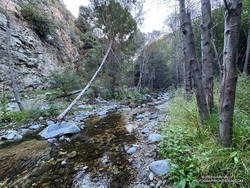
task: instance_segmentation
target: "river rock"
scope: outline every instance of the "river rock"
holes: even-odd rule
[[[20,129],[18,131],[19,134],[24,135],[30,132],[32,132],[32,130],[24,128]]]
[[[145,116],[142,114],[138,114],[134,117],[137,119],[143,119]]]
[[[149,117],[150,120],[156,119],[160,116],[158,114],[152,113],[154,114],[150,114]]]
[[[150,132],[149,128],[145,127],[142,131],[142,134],[148,134]]]
[[[163,184],[163,181],[159,180],[156,185],[155,187],[158,188]]]
[[[153,133],[154,134],[150,134],[148,138],[149,142],[152,143],[159,142],[162,138],[163,137],[159,134]]]
[[[151,171],[149,175],[149,180],[152,181],[153,181],[154,177],[154,175]]]
[[[105,177],[100,177],[97,179],[93,178],[90,174],[86,174],[84,169],[83,171],[79,171],[74,178],[73,183],[73,188],[106,188],[110,187],[108,181],[109,180],[103,179]]]
[[[127,153],[131,155],[132,154],[136,152],[137,151],[137,147],[135,146],[130,147],[127,151]]]
[[[54,124],[55,124],[55,122],[51,120],[49,120],[46,122],[48,126]]]
[[[28,128],[34,130],[35,130],[39,129],[43,127],[43,125],[34,124],[36,125],[32,125]]]
[[[62,166],[65,166],[67,163],[66,159],[65,161],[64,159],[61,163]]]
[[[151,163],[150,162],[149,168],[154,174],[158,176],[162,176],[166,174],[170,171],[170,166],[168,162],[169,161],[163,160],[157,160],[159,161],[155,161]]]
[[[65,140],[65,136],[61,136],[59,139],[59,141],[64,141]]]
[[[74,134],[80,132],[80,128],[73,122],[69,122],[63,121],[58,123],[49,125],[49,126],[39,133],[40,136],[46,139],[50,138],[57,137],[68,134]]]
[[[52,139],[48,139],[47,141],[52,144],[53,143],[57,142],[57,139],[55,138],[50,138]]]
[[[104,165],[106,165],[110,163],[111,162],[108,156],[105,154],[101,159],[101,163]]]
[[[12,140],[19,140],[23,138],[24,137],[17,132],[18,131],[12,130],[8,130],[2,137],[3,139]]]
[[[109,112],[105,110],[101,111],[97,114],[100,116],[104,116]]]

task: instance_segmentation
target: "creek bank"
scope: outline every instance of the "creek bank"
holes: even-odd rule
[[[33,159],[27,161],[27,165],[20,167],[16,167],[15,159],[8,168],[19,168],[19,171],[3,176],[2,185],[8,186],[11,185],[16,186],[25,185],[29,187],[45,187],[49,185],[65,187],[69,185],[72,187],[89,187],[93,188],[108,187],[129,187],[133,188],[143,186],[165,187],[166,183],[162,177],[154,174],[152,179],[152,173],[149,167],[151,163],[157,159],[157,141],[151,144],[148,135],[157,133],[159,124],[164,121],[165,115],[158,107],[162,105],[166,109],[166,98],[160,100],[156,99],[152,102],[132,108],[125,105],[112,103],[110,106],[106,103],[100,108],[89,111],[77,111],[69,118],[80,130],[77,134],[60,134],[50,138],[46,141],[39,138],[28,140],[30,145],[34,142],[45,142],[49,152],[36,158],[36,164],[32,163]],[[47,121],[47,128],[41,127],[34,130],[27,126],[26,131],[37,136],[38,133],[56,124],[52,121]],[[12,150],[16,146],[20,146],[24,141],[2,148]],[[143,119],[135,119],[135,114],[143,114]],[[80,110],[87,108],[92,110],[92,106],[80,106]],[[149,118],[153,114],[157,114],[157,118]],[[147,128],[146,134],[141,133]],[[23,160],[25,160],[25,154],[23,154]],[[103,111],[107,113],[99,113]]]

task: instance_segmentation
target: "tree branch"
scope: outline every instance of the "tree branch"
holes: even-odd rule
[[[228,0],[223,0],[225,7],[228,11],[230,11],[227,1]]]

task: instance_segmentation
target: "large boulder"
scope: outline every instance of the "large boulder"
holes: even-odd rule
[[[63,135],[70,134],[74,134],[80,132],[80,128],[73,122],[68,122],[65,121],[61,122],[49,125],[49,126],[39,133],[40,136],[46,139],[50,138],[59,137]]]
[[[151,163],[150,162],[149,168],[154,174],[158,176],[162,176],[166,174],[170,171],[171,167],[170,169],[170,163],[169,165],[168,161],[164,160],[157,160],[159,161],[155,161]]]

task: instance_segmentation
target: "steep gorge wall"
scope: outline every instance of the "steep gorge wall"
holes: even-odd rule
[[[71,65],[79,59],[81,46],[83,45],[79,37],[78,31],[74,24],[74,18],[59,0],[47,0],[37,1],[37,3],[42,10],[56,23],[55,32],[53,36],[49,35],[43,40],[32,28],[32,26],[25,21],[20,12],[22,4],[23,5],[30,2],[27,0],[10,0],[7,5],[8,13],[11,19],[11,52],[13,60],[16,66],[16,72],[18,84],[21,90],[32,89],[38,89],[47,88],[49,85],[48,77],[52,71],[59,70],[66,66]],[[4,89],[9,89],[10,85],[9,69],[7,65],[6,40],[6,31],[7,21],[3,10],[6,6],[7,0],[0,0],[0,76],[0,93]]]

